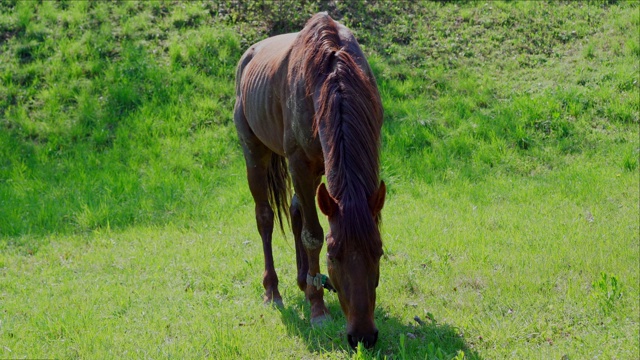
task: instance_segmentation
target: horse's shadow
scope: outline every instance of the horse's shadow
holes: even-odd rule
[[[455,326],[438,323],[433,319],[420,319],[420,324],[413,319],[401,319],[390,316],[384,308],[377,308],[375,313],[376,325],[381,333],[376,346],[367,353],[373,358],[382,358],[393,355],[393,358],[430,358],[447,359],[454,358],[461,350],[464,354],[465,359],[481,359],[478,353],[472,349],[472,345],[466,341]],[[346,320],[337,301],[327,301],[327,306],[332,316],[331,320],[318,327],[312,327],[308,318],[310,311],[308,303],[302,295],[290,299],[279,311],[287,332],[291,336],[295,336],[305,343],[309,351],[313,353],[331,351],[349,354],[353,351],[346,342]]]

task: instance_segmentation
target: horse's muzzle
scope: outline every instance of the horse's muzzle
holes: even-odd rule
[[[358,334],[356,333],[347,335],[347,339],[350,346],[354,349],[356,348],[359,342],[363,343],[364,347],[368,349],[373,347],[376,343],[378,338],[378,331],[377,328],[373,334]]]

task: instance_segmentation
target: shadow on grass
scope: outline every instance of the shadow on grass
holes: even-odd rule
[[[425,358],[432,359],[451,359],[456,357],[461,350],[464,354],[464,359],[481,359],[480,355],[472,349],[472,345],[465,340],[458,328],[448,324],[441,324],[434,320],[425,320],[420,324],[412,319],[402,319],[390,316],[384,308],[378,307],[375,312],[375,321],[381,335],[375,347],[367,351],[364,358],[381,359],[388,357],[403,359]],[[346,339],[346,321],[335,295],[329,295],[325,295],[325,301],[333,319],[319,327],[311,327],[308,316],[310,312],[309,305],[302,294],[290,299],[280,311],[281,317],[288,334],[300,338],[306,345],[309,351],[315,353],[328,352],[343,352],[350,355],[356,354],[349,346]]]

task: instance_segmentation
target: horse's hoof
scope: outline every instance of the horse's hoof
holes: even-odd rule
[[[332,318],[330,314],[327,313],[322,315],[315,317],[311,319],[311,326],[314,327],[321,327],[323,326],[332,320]]]
[[[265,299],[264,301],[264,305],[266,306],[270,306],[278,308],[283,308],[284,306],[283,302],[281,298],[273,298],[271,299]]]

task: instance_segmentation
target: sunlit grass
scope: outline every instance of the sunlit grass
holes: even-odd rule
[[[419,358],[430,351],[453,357],[461,350],[469,358],[496,358],[508,353],[521,358],[574,356],[633,357],[637,344],[633,335],[638,323],[637,249],[637,175],[600,163],[601,159],[592,159],[592,163],[518,181],[508,177],[494,177],[490,183],[471,183],[464,178],[437,185],[421,183],[393,185],[385,211],[384,236],[385,246],[376,316],[381,335],[378,346],[366,356]],[[46,244],[30,254],[28,244],[5,245],[2,252],[3,346],[2,357],[54,357],[137,356],[148,357],[209,356],[216,358],[293,357],[316,356],[339,359],[352,356],[344,339],[344,320],[334,294],[325,297],[335,320],[323,329],[311,329],[308,323],[308,307],[295,283],[295,256],[291,237],[275,239],[274,254],[285,304],[283,311],[264,307],[261,302],[262,247],[255,231],[249,192],[239,188],[237,202],[220,199],[227,210],[210,216],[212,221],[189,226],[135,227],[121,232],[105,229],[82,235],[47,237]],[[601,275],[617,278],[616,292],[608,295],[613,285]]]

